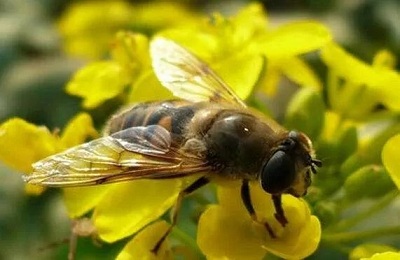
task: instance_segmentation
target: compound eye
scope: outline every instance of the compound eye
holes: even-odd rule
[[[263,168],[260,179],[262,188],[267,192],[271,194],[281,194],[291,186],[294,181],[296,176],[295,167],[295,163],[291,156],[287,153],[278,149],[273,155]]]

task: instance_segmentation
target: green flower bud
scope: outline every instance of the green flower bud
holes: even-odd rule
[[[285,125],[290,129],[296,129],[304,132],[309,135],[312,140],[314,140],[320,135],[323,125],[324,121],[324,117],[325,107],[320,93],[310,88],[303,88],[298,91],[289,104],[285,120]]]
[[[390,177],[382,166],[374,165],[369,165],[361,168],[356,171],[349,176],[346,180],[344,184],[344,188],[346,196],[349,200],[359,200],[365,198],[377,198],[396,188],[394,184]]]
[[[314,212],[318,217],[320,220],[322,225],[325,226],[329,226],[329,224],[335,222],[338,217],[338,213],[337,215],[338,209],[337,204],[331,201],[321,201],[316,204],[314,208]]]

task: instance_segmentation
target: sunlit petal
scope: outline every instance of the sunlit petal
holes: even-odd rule
[[[84,98],[83,106],[87,108],[93,108],[99,105],[105,101],[119,95],[127,85],[129,78],[126,74],[123,67],[119,63],[112,61],[105,61],[101,62],[95,62],[78,71],[67,85],[66,90],[69,94],[78,96]]]
[[[86,213],[90,210],[93,209],[106,194],[111,187],[110,185],[105,185],[101,186],[86,187],[72,188],[65,188],[63,191],[64,200],[68,213],[71,218],[76,218],[81,216]]]
[[[98,204],[93,215],[94,223],[97,228],[99,236],[104,240],[108,242],[112,242],[135,233],[151,222],[163,215],[176,201],[179,192],[181,187],[181,180],[172,179],[170,180],[140,180],[112,185],[106,194]]]
[[[262,235],[262,227],[250,221],[249,220],[249,216],[242,216],[242,218],[235,216],[229,210],[222,206],[214,205],[208,208],[202,215],[198,224],[198,230],[197,241],[200,248],[205,255],[210,259],[261,259],[267,253],[262,247]]]
[[[168,241],[163,242],[156,254],[151,251],[154,247],[161,237],[167,230],[169,226],[165,221],[160,221],[152,224],[148,226],[138,233],[130,242],[126,244],[122,251],[119,254],[116,259],[119,260],[145,259],[148,260],[166,260],[173,259],[172,253],[168,245]]]
[[[78,145],[84,142],[89,137],[94,138],[98,137],[98,134],[95,128],[94,128],[92,120],[89,114],[85,113],[81,113],[72,118],[63,131],[61,138],[61,141],[65,147],[70,147]]]
[[[365,243],[367,244],[362,244],[356,247],[350,252],[349,256],[349,260],[369,259],[374,255],[378,253],[392,252],[396,252],[398,251],[394,248],[390,246],[382,244],[377,244]],[[377,256],[378,255],[374,256],[377,257]]]
[[[31,164],[60,150],[60,147],[57,139],[47,128],[34,125],[18,118],[14,118],[8,120],[0,125],[0,160],[10,167],[15,169],[23,173],[29,173],[32,169]]]
[[[289,57],[317,50],[331,41],[332,36],[327,27],[317,22],[307,21],[305,22],[300,22],[292,23],[282,26],[275,30],[257,39],[258,48],[269,58],[274,59]]]
[[[388,140],[387,142],[384,146],[382,152],[382,159],[383,163],[396,186],[400,189],[400,166],[399,162],[400,146],[400,135],[397,135]]]

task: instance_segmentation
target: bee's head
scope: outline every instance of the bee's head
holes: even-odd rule
[[[307,190],[311,183],[311,172],[316,173],[316,167],[321,167],[322,165],[321,161],[313,158],[314,157],[314,153],[310,139],[305,134],[291,130],[284,139],[280,142],[264,165],[260,177],[261,187],[267,192],[271,194],[278,194],[287,193],[297,197],[304,196],[307,192]]]

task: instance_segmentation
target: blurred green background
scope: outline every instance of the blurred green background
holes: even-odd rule
[[[57,0],[0,0],[0,122],[12,117],[20,117],[35,124],[46,125],[49,129],[62,128],[69,119],[81,109],[79,99],[65,94],[64,87],[74,71],[86,64],[90,59],[66,54],[63,50],[63,39],[56,25],[69,7],[79,1]],[[271,0],[261,2],[265,5],[271,24],[278,25],[288,21],[311,18],[322,22],[331,29],[336,40],[361,59],[370,62],[377,51],[383,48],[391,50],[396,56],[400,58],[400,0],[356,0],[352,1],[342,0]],[[20,175],[0,164],[0,259],[65,259],[67,251],[65,239],[69,237],[70,225],[58,190],[47,191],[44,195],[36,197],[24,195],[24,186]],[[217,11],[228,15],[234,13],[249,1],[219,1],[181,0],[182,4],[191,11],[208,14]],[[90,238],[84,238],[79,241],[78,259],[112,259],[123,246],[123,241],[111,246],[103,245],[99,247],[93,244]],[[111,101],[90,112],[99,127],[118,105]],[[134,29],[151,36],[152,28],[141,25]],[[149,1],[129,1],[133,4],[147,4]],[[315,63],[316,70],[323,74],[323,68]],[[341,259],[343,255],[331,255],[331,259]]]

